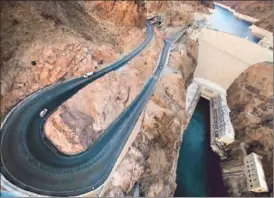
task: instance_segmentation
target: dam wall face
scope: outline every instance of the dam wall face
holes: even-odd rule
[[[219,85],[223,88],[227,90],[234,80],[243,72],[250,66],[259,62],[267,61],[272,62],[273,60],[273,56],[272,51],[265,48],[257,44],[230,34],[225,33],[214,30],[213,29],[205,28],[198,37],[199,43],[199,49],[198,64],[194,73],[194,78],[203,78],[211,81]]]

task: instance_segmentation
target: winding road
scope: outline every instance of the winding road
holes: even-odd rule
[[[170,41],[166,41],[155,71],[144,86],[141,92],[135,99],[123,112],[104,132],[86,151],[75,155],[67,155],[59,151],[55,147],[47,138],[44,134],[44,125],[47,118],[65,101],[75,94],[85,86],[108,73],[120,68],[143,50],[153,38],[153,26],[148,22],[147,25],[147,35],[144,41],[133,51],[117,62],[101,70],[86,78],[82,77],[54,84],[39,91],[31,95],[14,108],[3,122],[1,129],[1,181],[5,183],[9,183],[24,191],[28,191],[42,195],[57,196],[77,196],[94,190],[103,185],[106,180],[109,176],[137,121],[147,102],[150,98],[163,69],[168,60],[171,43]],[[40,117],[39,114],[44,108],[49,109],[44,117]]]

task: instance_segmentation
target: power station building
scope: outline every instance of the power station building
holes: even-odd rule
[[[257,192],[257,193],[262,192],[268,192],[268,189],[266,181],[262,164],[261,160],[261,156],[260,156],[255,153],[252,153],[244,157],[244,170],[247,180],[247,185],[248,191]]]

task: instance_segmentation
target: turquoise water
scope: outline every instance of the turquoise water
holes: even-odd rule
[[[189,197],[221,196],[226,196],[226,191],[223,184],[221,170],[219,164],[219,159],[217,155],[211,150],[210,145],[210,124],[209,103],[206,99],[200,98],[189,124],[183,136],[183,141],[180,150],[178,163],[177,168],[177,180],[176,178],[177,188],[174,197],[180,196]]]
[[[250,29],[249,31],[249,26],[253,25],[249,22],[243,21],[237,18],[229,11],[219,6],[215,5],[214,13],[211,15],[210,19],[211,27],[220,31],[229,33],[235,35],[236,35],[242,38],[246,38],[251,41],[257,43],[258,43],[260,39],[252,35]]]

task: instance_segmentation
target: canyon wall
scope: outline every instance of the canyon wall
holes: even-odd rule
[[[19,102],[32,93],[51,84],[104,68],[134,48],[143,41],[145,34],[145,23],[144,4],[136,1],[117,1],[107,2],[103,1],[89,2],[76,1],[62,2],[17,2],[1,1],[1,8],[1,79],[1,119]],[[176,172],[178,153],[181,142],[181,136],[187,124],[187,117],[185,113],[185,89],[190,82],[197,63],[198,45],[196,41],[187,39],[189,35],[181,40],[181,49],[173,48],[170,61],[153,95],[139,121],[141,126],[136,139],[106,186],[105,195],[131,195],[136,183],[140,185],[140,195],[147,196],[172,196],[176,188]],[[130,104],[140,91],[154,69],[163,46],[163,41],[166,32],[155,28],[155,37],[147,49],[118,71],[112,72],[87,86],[63,104],[50,116],[45,125],[46,134],[61,151],[68,153],[77,153],[86,149],[123,110]],[[165,24],[172,28],[191,25],[193,21],[193,13],[204,9],[201,5],[191,2],[175,2],[168,8],[162,7],[165,17],[175,9],[175,14],[164,20],[173,22]],[[167,2],[156,2],[156,7]]]
[[[228,105],[231,110],[230,115],[235,132],[235,142],[229,147],[228,154],[228,159],[222,162],[222,166],[224,174],[224,180],[228,188],[228,193],[232,196],[245,196],[249,197],[256,196],[273,196],[273,63],[264,62],[253,65],[245,71],[232,83],[227,92],[227,97]],[[262,156],[262,162],[265,173],[267,184],[271,193],[262,193],[258,194],[247,191],[247,186],[246,178],[243,171],[243,160],[245,149],[247,154],[254,152]]]
[[[103,19],[108,19],[106,20],[114,22],[118,25],[132,26],[143,27],[145,26],[146,15],[145,8],[145,3],[142,1],[120,1],[115,0],[111,1],[99,1],[83,2],[86,6],[91,12],[95,12],[97,16]]]
[[[146,5],[147,15],[149,17],[156,16],[161,16],[162,20],[163,20],[164,26],[170,26],[174,27],[178,26],[182,27],[184,25],[190,25],[193,21],[193,13],[196,12],[205,13],[209,13],[207,7],[203,5],[200,1],[186,1],[182,2],[178,1],[147,1]],[[210,2],[209,5],[211,5]]]

